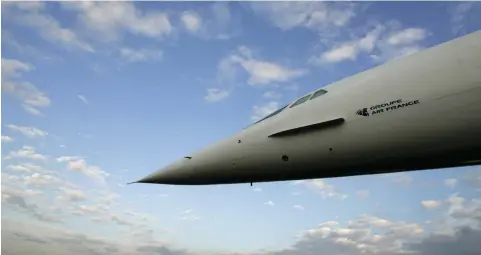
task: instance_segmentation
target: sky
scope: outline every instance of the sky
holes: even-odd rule
[[[481,29],[481,2],[89,2],[2,2],[1,118],[2,254],[135,254],[148,255],[245,254],[268,255],[309,254],[471,254],[481,251],[481,167],[468,167],[393,174],[284,182],[208,186],[126,185],[186,155],[237,132],[260,118],[310,92],[356,73]]]

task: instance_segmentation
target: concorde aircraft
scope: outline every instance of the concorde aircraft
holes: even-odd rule
[[[303,96],[228,138],[183,158],[136,182],[142,183],[182,185],[201,185],[247,183],[295,180],[376,174],[476,165],[481,163],[481,30],[447,42],[409,56],[397,59],[333,83]]]

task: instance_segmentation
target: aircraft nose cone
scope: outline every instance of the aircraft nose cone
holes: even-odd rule
[[[193,178],[192,173],[190,165],[188,162],[183,161],[179,161],[157,171],[135,182],[138,183],[163,184],[167,184],[176,185],[188,183]]]
[[[140,183],[151,183],[166,184],[170,184],[175,181],[178,177],[178,174],[171,170],[165,170],[161,169],[135,182]]]

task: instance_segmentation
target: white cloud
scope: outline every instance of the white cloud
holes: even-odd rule
[[[335,190],[334,186],[325,182],[324,180],[320,179],[313,179],[315,180],[310,180],[300,183],[311,189],[315,191],[320,193],[320,195],[324,198],[338,198],[342,200],[347,199],[348,195],[340,193]]]
[[[305,210],[305,208],[303,206],[299,205],[294,205],[293,208],[299,210]]]
[[[79,95],[76,96],[85,104],[88,105],[89,103],[89,102],[85,96],[79,94]]]
[[[49,222],[61,222],[61,220],[51,215],[46,214],[38,205],[30,203],[28,200],[33,197],[42,194],[38,191],[28,190],[17,190],[2,186],[2,205],[5,205],[18,212],[22,212],[32,216],[40,221]]]
[[[17,151],[11,151],[8,155],[3,158],[6,160],[8,160],[14,158],[26,158],[34,160],[38,160],[43,161],[47,160],[47,156],[37,153],[36,153],[34,148],[30,146],[24,145],[22,148]]]
[[[76,156],[64,156],[56,158],[57,162],[64,162],[73,161],[75,160],[82,159],[82,157]]]
[[[33,115],[37,116],[41,116],[42,114],[39,110],[31,106],[24,104],[23,103],[22,107],[25,111]]]
[[[3,136],[2,134],[1,139],[1,141],[6,143],[11,142],[12,142],[15,140],[9,136]]]
[[[13,131],[19,132],[27,137],[31,138],[38,137],[44,137],[48,135],[48,133],[39,129],[34,127],[25,126],[21,126],[10,124],[8,124],[5,126]]]
[[[207,95],[203,98],[209,102],[217,102],[227,98],[231,94],[229,89],[220,89],[221,86],[227,87],[232,86],[236,83],[238,73],[236,65],[230,59],[230,57],[225,57],[219,61],[217,68],[217,74],[214,83],[217,88],[207,88]]]
[[[43,168],[40,166],[34,165],[30,163],[22,163],[24,164],[13,165],[9,165],[8,164],[7,169],[15,171],[26,172],[38,172],[43,171]]]
[[[48,188],[61,186],[75,187],[76,185],[68,181],[58,177],[49,174],[33,173],[33,174],[25,176],[23,176],[24,184],[24,185],[28,186],[39,187]]]
[[[476,199],[469,200],[463,199],[464,203],[451,205],[440,221],[434,220],[430,227],[425,229],[418,224],[404,221],[394,221],[381,218],[371,215],[361,215],[347,222],[329,221],[324,222],[315,227],[302,231],[295,242],[287,247],[274,250],[267,250],[255,253],[261,255],[298,254],[318,254],[322,253],[335,254],[341,251],[347,254],[358,255],[366,255],[383,254],[387,255],[402,254],[414,254],[418,255],[437,254],[443,255],[454,254],[476,254],[481,247],[478,240],[481,235],[481,201]],[[121,226],[128,226],[130,235],[110,241],[74,232],[67,227],[62,229],[52,226],[35,222],[13,222],[7,218],[2,223],[2,237],[10,244],[2,248],[14,254],[29,254],[33,251],[44,251],[50,254],[84,254],[88,253],[115,254],[129,254],[133,251],[148,255],[161,252],[176,255],[189,255],[195,253],[182,250],[172,250],[169,243],[157,241],[152,230],[144,228],[133,219],[143,219],[142,214],[137,212],[129,213],[127,219],[123,218],[117,213],[110,212],[108,207],[97,204],[93,205],[75,205],[71,213],[75,215],[88,215],[97,224],[110,221]],[[43,221],[55,219],[46,213],[57,209],[52,206],[47,210],[27,200],[43,194],[33,190],[15,190],[2,187],[2,204],[10,207],[15,206]],[[193,213],[193,210],[187,210],[181,213],[181,218],[186,220],[195,218],[185,216]],[[135,240],[135,242],[126,242],[122,240]],[[458,247],[463,247],[461,252]]]
[[[215,3],[196,6],[196,10],[190,10],[180,13],[180,20],[184,28],[190,33],[202,39],[211,39],[224,40],[229,39],[239,34],[239,27],[240,19],[232,15],[229,2],[213,2]]]
[[[387,43],[392,44],[390,45],[410,44],[423,40],[426,38],[427,34],[426,30],[419,28],[408,28],[401,31],[399,31],[391,35],[387,38]]]
[[[213,88],[209,88],[208,90],[207,88],[207,94],[204,98],[206,101],[211,102],[217,102],[222,100],[228,97],[230,93],[230,92],[224,89]]]
[[[20,54],[26,57],[32,57],[41,60],[48,60],[46,61],[54,60],[58,60],[62,57],[49,55],[44,52],[40,49],[29,44],[26,40],[20,41],[16,38],[7,30],[2,30],[2,42],[3,42],[5,46],[3,47],[9,47],[13,49],[19,53]]]
[[[422,206],[428,209],[433,209],[439,207],[442,203],[440,201],[432,200],[426,200],[421,202]]]
[[[275,63],[256,59],[252,56],[254,55],[251,49],[245,46],[239,46],[236,52],[228,56],[221,59],[217,68],[217,74],[215,82],[218,86],[233,86],[240,81],[238,81],[238,69],[241,68],[248,73],[249,77],[247,83],[254,86],[263,86],[275,83],[284,83],[305,75],[309,72],[304,69],[294,69]],[[228,95],[228,90],[217,88],[211,88],[206,91],[209,93],[205,98],[206,100],[215,101],[219,101],[226,98]]]
[[[452,206],[461,206],[465,201],[465,199],[461,197],[456,194],[453,194],[446,198],[446,202]]]
[[[306,75],[308,71],[304,69],[293,69],[271,62],[256,59],[252,57],[252,53],[250,49],[245,46],[239,46],[238,49],[238,54],[230,56],[230,60],[234,63],[239,64],[249,75],[248,84],[253,85],[266,85],[270,84],[274,82],[286,82],[299,77]]]
[[[22,101],[22,107],[28,112],[35,115],[40,115],[40,111],[34,107],[48,107],[51,103],[50,99],[42,92],[37,89],[33,84],[21,80],[23,73],[31,71],[35,68],[33,65],[26,63],[13,59],[6,59],[2,58],[2,91],[10,93]]]
[[[41,37],[48,41],[61,44],[68,47],[73,47],[92,52],[94,51],[91,45],[80,39],[78,35],[71,29],[63,27],[55,18],[44,12],[44,3],[39,3],[34,5],[27,5],[30,7],[25,9],[26,4],[9,4],[8,6],[12,8],[6,9],[7,17],[12,19],[15,23],[30,27],[40,34]]]
[[[372,52],[379,37],[385,28],[380,25],[374,28],[370,31],[366,33],[364,37],[358,38],[347,42],[341,43],[335,46],[331,49],[327,51],[322,53],[319,57],[311,59],[311,61],[318,64],[327,63],[335,63],[348,60],[352,61],[356,60],[359,54],[363,52],[369,53]]]
[[[252,122],[253,121],[257,121],[268,115],[273,112],[279,108],[279,103],[275,101],[272,101],[260,106],[253,106],[253,113],[251,117]]]
[[[8,59],[2,58],[2,82],[4,82],[3,79],[12,78],[16,78],[20,77],[22,73],[32,71],[35,67],[29,63],[25,63],[15,59]]]
[[[371,57],[375,61],[382,62],[410,55],[416,53],[424,48],[420,43],[428,37],[429,33],[427,30],[420,28],[412,28],[400,29],[399,22],[394,21],[383,24],[378,24],[364,35],[345,42],[336,43],[333,47],[316,57],[311,58],[309,62],[321,65],[331,63],[337,63],[345,61],[356,61],[361,54],[365,54]]]
[[[99,204],[94,204],[96,205],[77,205],[71,212],[72,214],[79,215],[83,215],[87,214],[94,215],[104,215],[108,213],[108,207],[103,206]]]
[[[142,62],[153,61],[157,61],[161,60],[163,56],[163,52],[161,50],[149,49],[145,48],[141,49],[126,48],[122,48],[121,50],[120,48],[120,56],[125,59],[131,62]]]
[[[356,5],[351,3],[337,3],[315,2],[301,2],[294,1],[290,2],[275,2],[251,3],[251,6],[254,11],[270,20],[274,25],[284,30],[292,29],[296,27],[303,27],[326,33],[330,31],[331,34],[335,32],[336,28],[338,29],[348,24],[355,15]]]
[[[92,165],[88,165],[86,161],[83,159],[71,159],[67,161],[67,166],[68,170],[69,170],[82,173],[89,177],[102,183],[105,183],[105,178],[109,176],[109,173],[103,171],[100,167]]]
[[[164,38],[172,33],[173,29],[167,13],[158,11],[148,11],[138,8],[134,2],[62,2],[62,6],[66,9],[76,12],[78,20],[88,33],[91,38],[103,41],[119,40],[123,32],[129,32],[134,35],[139,35],[151,38]]]
[[[455,187],[457,183],[457,179],[453,178],[448,178],[450,179],[445,179],[444,182],[445,185],[451,188],[454,188]]]
[[[304,69],[293,69],[276,63],[254,58],[252,50],[245,46],[239,46],[236,52],[221,59],[217,68],[217,75],[214,83],[218,86],[234,86],[241,82],[239,80],[239,69],[246,71],[249,77],[247,83],[254,86],[263,86],[275,83],[284,83],[305,75],[309,72]],[[208,89],[208,94],[205,98],[206,100],[215,101],[219,101],[226,98],[230,94],[229,90],[217,88],[212,88]]]
[[[181,14],[181,20],[185,28],[192,32],[196,32],[197,31],[201,28],[202,24],[202,20],[201,18],[196,12],[192,11],[186,11]]]
[[[460,36],[468,32],[467,28],[471,25],[479,24],[480,19],[479,12],[481,9],[481,4],[475,1],[471,2],[470,0],[465,2],[454,3],[448,10],[450,14],[451,31],[457,36]]]
[[[62,191],[61,196],[60,194],[61,199],[65,199],[68,201],[72,202],[76,202],[85,201],[87,198],[85,193],[81,190],[70,189],[62,188],[61,191]]]
[[[268,201],[263,204],[270,206],[274,206],[275,205],[274,202],[270,201]]]

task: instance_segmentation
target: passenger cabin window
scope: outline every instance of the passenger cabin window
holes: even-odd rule
[[[308,94],[310,95],[307,95],[299,99],[293,104],[289,107],[291,108],[301,104],[305,102],[309,99],[312,94]]]
[[[322,89],[321,89],[317,91],[312,95],[313,96],[309,99],[311,100],[322,95],[327,93],[327,91]]]

